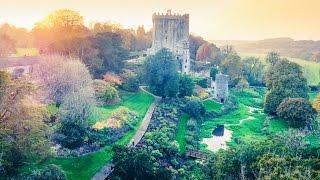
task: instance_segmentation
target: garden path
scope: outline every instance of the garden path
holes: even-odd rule
[[[161,97],[156,96],[153,94],[144,89],[146,87],[144,86],[140,86],[140,89],[145,92],[151,95],[155,98],[153,103],[150,105],[148,110],[139,128],[136,132],[134,136],[128,145],[128,147],[132,146],[136,146],[138,144],[145,133],[148,127],[153,113],[157,105],[161,98]],[[107,178],[112,172],[113,170],[114,164],[110,163],[104,165],[94,176],[91,180],[103,180]]]

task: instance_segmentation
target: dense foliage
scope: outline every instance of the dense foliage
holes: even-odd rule
[[[1,177],[9,177],[16,176],[21,166],[30,161],[42,160],[46,158],[51,154],[48,137],[50,137],[51,131],[45,123],[48,118],[48,113],[44,107],[29,100],[29,97],[35,90],[32,84],[23,79],[11,79],[7,73],[0,71],[0,147],[0,171]]]
[[[103,80],[94,80],[93,85],[93,87],[95,91],[95,96],[98,102],[103,105],[112,103],[117,102],[119,98],[119,94],[116,88],[111,85],[111,84],[106,82]]]
[[[122,147],[114,146],[114,152],[116,152],[115,157],[113,160],[113,163],[116,164],[115,168],[111,175],[110,179],[142,180],[144,179],[161,180],[165,180],[172,179],[169,171],[164,168],[159,166],[152,157],[149,152],[143,149],[133,149]]]
[[[303,98],[285,98],[280,104],[277,109],[277,115],[284,120],[287,121],[290,126],[295,127],[303,127],[308,124],[311,124],[314,119],[316,118],[317,114],[316,110],[314,109],[309,101]]]
[[[16,52],[16,42],[15,40],[10,38],[8,35],[5,34],[1,34],[0,32],[0,57],[5,57],[11,54]]]
[[[308,90],[307,81],[304,77],[301,70],[300,66],[287,60],[283,59],[275,63],[275,65],[271,65],[265,75],[265,80],[268,90],[266,94],[265,103],[265,110],[267,113],[274,114],[276,113],[276,110],[279,105],[284,99],[289,97],[294,98],[308,98],[308,93],[307,95]]]
[[[51,164],[40,170],[35,170],[37,171],[32,172],[32,174],[27,177],[27,180],[42,180],[46,179],[55,180],[65,180],[66,178],[65,174],[64,173],[58,166]]]
[[[184,109],[186,113],[190,115],[192,117],[199,120],[200,119],[205,115],[205,110],[204,106],[202,102],[198,100],[192,100],[188,102],[187,103]]]
[[[178,96],[180,97],[191,96],[193,93],[193,89],[194,91],[195,84],[192,77],[188,75],[184,74],[179,76],[179,91]]]
[[[153,56],[149,56],[145,61],[144,66],[144,76],[146,81],[149,86],[150,90],[155,94],[164,98],[167,97],[175,97],[177,94],[179,90],[179,78],[177,68],[178,70],[177,62],[173,55],[169,50],[165,49],[162,49]]]

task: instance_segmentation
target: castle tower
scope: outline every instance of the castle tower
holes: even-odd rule
[[[160,50],[160,49],[165,48],[169,49],[175,55],[177,60],[181,61],[181,72],[188,73],[190,69],[190,64],[189,41],[189,14],[179,15],[181,14],[171,14],[171,10],[168,10],[166,14],[154,13],[152,18],[153,22],[153,33],[152,31],[153,39],[152,46],[149,50],[149,54],[154,54]]]
[[[218,102],[223,103],[227,101],[228,97],[228,84],[229,76],[224,74],[218,73],[220,74],[216,74],[215,79],[214,97]]]

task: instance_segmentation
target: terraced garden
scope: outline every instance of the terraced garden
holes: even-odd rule
[[[59,158],[57,157],[52,158],[47,161],[42,163],[34,164],[31,169],[43,165],[43,163],[48,164],[54,164],[59,166],[66,173],[68,180],[79,179],[91,179],[96,172],[112,158],[113,154],[112,150],[111,145],[103,148],[101,150],[78,157]],[[137,93],[126,93],[121,96],[121,102],[117,104],[100,107],[97,107],[96,110],[95,115],[90,118],[89,124],[93,124],[96,122],[109,118],[112,113],[118,109],[124,107],[131,111],[135,112],[138,117],[138,123],[134,125],[134,129],[130,131],[125,135],[114,143],[115,144],[124,145],[128,144],[132,137],[133,137],[149,107],[153,101],[153,97],[145,92],[140,91]],[[53,111],[57,110],[53,107],[51,105],[49,111]]]

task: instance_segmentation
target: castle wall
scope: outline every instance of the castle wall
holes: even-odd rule
[[[215,78],[215,83],[214,94],[214,98],[218,101],[222,103],[226,102],[228,98],[228,84],[229,76],[227,75],[221,74],[217,74]]]
[[[181,61],[181,71],[184,73],[188,73],[190,69],[190,64],[189,41],[189,15],[187,14],[183,15],[171,14],[171,11],[168,11],[167,14],[153,14],[153,41],[151,49],[148,51],[152,54],[154,54],[162,48],[166,48],[172,51],[178,60]]]

